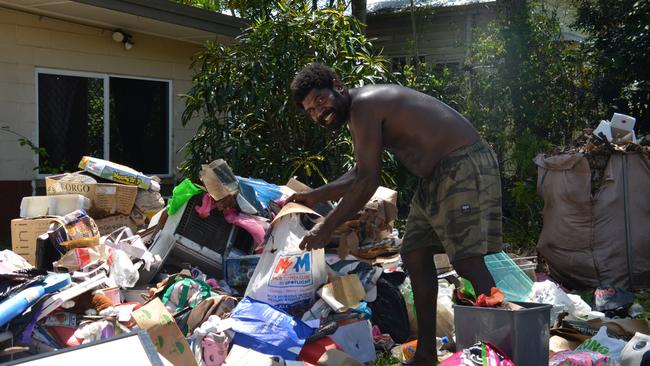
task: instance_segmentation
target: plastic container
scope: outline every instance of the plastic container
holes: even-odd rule
[[[20,209],[20,218],[33,217],[49,215],[53,215],[64,216],[78,209],[89,210],[91,203],[88,198],[78,194],[62,194],[64,195],[40,196],[30,196],[22,198]]]
[[[508,255],[503,252],[492,254],[484,257],[485,262],[488,269],[492,275],[498,288],[504,293],[506,300],[511,301],[527,301],[529,295],[532,289],[533,282],[525,273]]]
[[[535,366],[548,366],[549,356],[550,312],[552,305],[520,302],[513,302],[526,308],[514,311],[495,308],[490,308],[454,305],[454,320],[456,336],[457,349],[466,348],[480,341],[486,341],[493,344],[511,358],[516,365]]]

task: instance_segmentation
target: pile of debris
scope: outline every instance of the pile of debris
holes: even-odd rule
[[[399,232],[392,226],[397,215],[396,192],[381,186],[357,216],[337,229],[331,243],[324,249],[305,251],[298,247],[305,234],[335,207],[333,202],[311,208],[286,201],[293,194],[311,189],[293,178],[283,186],[235,175],[222,159],[203,166],[198,181],[180,181],[166,203],[159,193],[159,181],[127,167],[85,156],[80,163],[81,171],[46,178],[47,197],[24,197],[19,218],[12,221],[12,250],[0,251],[0,317],[2,358],[15,364],[32,360],[72,362],[87,364],[88,357],[110,359],[110,363],[194,365],[361,365],[374,363],[379,352],[406,361],[417,349],[417,316],[410,280],[401,265]],[[550,281],[536,282],[535,264],[501,252],[484,257],[496,284],[489,296],[475,294],[470,283],[458,277],[445,254],[434,257],[438,273],[437,323],[436,330],[438,356],[445,366],[470,365],[479,355],[487,365],[590,365],[589,360],[607,365],[638,358],[643,334],[648,334],[648,322],[638,318],[644,315],[622,289],[598,289],[596,310]]]
[[[633,130],[635,119],[631,117],[615,113],[611,122],[607,121],[601,121],[597,129],[586,128],[575,140],[571,145],[554,148],[548,155],[552,156],[566,154],[581,154],[587,159],[591,172],[591,192],[593,196],[597,193],[602,186],[605,180],[605,170],[612,154],[617,153],[639,153],[644,155],[646,159],[650,159],[650,146],[639,145]],[[612,124],[619,126],[619,128],[613,127]],[[617,133],[611,131],[624,131]]]
[[[155,355],[148,355],[179,365],[291,364],[299,360],[309,364],[338,365],[370,362],[376,359],[375,346],[385,350],[410,338],[406,303],[396,285],[384,280],[384,274],[400,268],[398,233],[392,228],[396,215],[396,192],[382,187],[356,219],[339,228],[331,250],[301,251],[298,246],[306,231],[333,208],[329,203],[316,208],[320,212],[285,200],[294,193],[310,188],[293,179],[283,187],[257,179],[235,176],[223,159],[203,166],[198,184],[187,179],[178,184],[166,204],[159,192],[159,182],[130,168],[96,158],[84,157],[79,164],[82,171],[45,178],[47,196],[24,197],[19,218],[12,221],[12,250],[1,251],[0,264],[2,291],[0,301],[0,326],[7,330],[4,342],[11,346],[3,357],[23,361],[32,358],[51,358],[65,350],[77,352],[145,333],[150,337],[139,337],[139,351],[146,353],[155,348]]]

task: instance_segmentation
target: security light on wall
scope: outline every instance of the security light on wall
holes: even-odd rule
[[[123,42],[124,38],[125,40],[125,35],[122,31],[118,30],[117,30],[113,32],[112,37],[114,41],[119,42]]]
[[[120,42],[124,44],[124,47],[126,51],[131,50],[134,44],[132,40],[132,36],[129,34],[119,29],[113,32],[112,37],[115,42]]]

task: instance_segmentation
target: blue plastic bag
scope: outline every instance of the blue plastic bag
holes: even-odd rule
[[[244,297],[231,313],[232,324],[231,328],[235,333],[232,343],[269,355],[281,356],[284,360],[296,360],[307,338],[313,334],[314,330],[302,321],[291,316],[275,307],[248,297]]]
[[[269,206],[269,201],[277,200],[282,197],[282,193],[278,185],[272,184],[260,179],[237,177],[240,187],[240,193],[246,200],[249,203],[257,210],[259,214],[263,214],[263,211],[267,210]]]

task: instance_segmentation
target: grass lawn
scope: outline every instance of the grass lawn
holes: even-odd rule
[[[399,363],[399,360],[395,358],[391,355],[390,351],[387,352],[377,353],[377,360],[372,363],[373,366],[390,366],[395,365]]]

